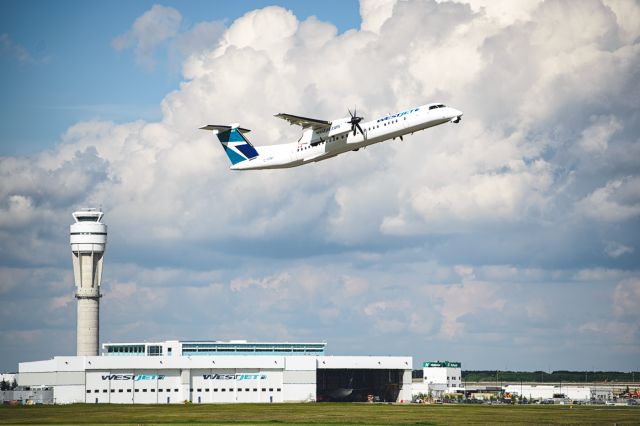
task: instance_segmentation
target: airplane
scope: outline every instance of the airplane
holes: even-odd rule
[[[347,385],[347,387],[334,389],[328,392],[328,396],[334,400],[339,399],[343,399],[349,397],[353,392],[354,391],[353,386],[353,377],[351,377]]]
[[[464,115],[461,111],[440,103],[430,103],[383,116],[374,120],[363,122],[363,117],[357,115],[356,107],[353,113],[349,110],[349,117],[328,121],[282,113],[274,115],[304,130],[297,142],[264,146],[253,146],[244,135],[251,131],[236,124],[228,125],[207,125],[199,129],[214,131],[232,164],[230,168],[234,170],[249,170],[290,168],[328,159],[349,151],[357,151],[361,148],[390,139],[403,140],[403,136],[448,122],[459,123]]]

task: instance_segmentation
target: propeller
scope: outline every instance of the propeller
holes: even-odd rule
[[[356,107],[354,105],[354,112],[352,113],[349,108],[348,111],[351,117],[349,122],[351,125],[351,129],[353,132],[354,137],[356,134],[356,128],[358,129],[363,136],[364,137],[366,137],[362,129],[359,124],[361,120],[362,121],[363,117],[359,117],[356,115],[357,113]]]

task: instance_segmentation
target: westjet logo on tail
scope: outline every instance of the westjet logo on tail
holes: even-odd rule
[[[145,375],[123,374],[110,374],[108,375],[102,375],[102,380],[124,380],[122,381],[130,380],[134,381],[149,380],[161,380],[166,377],[163,375]]]
[[[254,147],[248,142],[237,128],[232,128],[226,131],[220,132],[217,135],[222,145],[232,164],[236,164],[243,161],[257,157],[258,153]]]

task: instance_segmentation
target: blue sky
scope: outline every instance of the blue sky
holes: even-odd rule
[[[102,119],[124,122],[139,119],[160,119],[159,103],[168,92],[177,88],[181,78],[178,64],[169,62],[166,46],[160,46],[154,56],[159,64],[152,70],[136,65],[131,52],[116,52],[111,45],[112,39],[127,30],[135,19],[156,3],[149,1],[106,3],[89,3],[81,1],[65,1],[56,4],[45,1],[3,1],[0,23],[1,33],[8,35],[12,44],[21,48],[28,54],[28,59],[16,60],[16,56],[4,50],[2,57],[2,87],[3,99],[0,105],[0,137],[2,141],[0,155],[28,155],[53,145],[67,128],[81,120]],[[273,2],[259,1],[210,3],[206,1],[166,2],[161,4],[179,9],[182,16],[181,29],[185,31],[200,21],[218,21],[228,24],[248,11],[267,6]],[[294,0],[279,2],[280,5],[293,11],[300,20],[312,15],[324,20],[330,19],[340,32],[359,27],[360,20],[357,1],[340,1],[310,2]]]
[[[331,354],[392,354],[413,356],[415,365],[430,359],[454,359],[471,369],[640,369],[640,145],[639,4],[632,2],[591,0],[575,4],[558,0],[509,2],[408,0],[354,2],[220,2],[124,2],[115,4],[78,2],[3,2],[0,17],[1,108],[0,140],[0,370],[16,370],[18,362],[75,353],[75,300],[68,241],[71,212],[80,207],[103,206],[109,231],[101,304],[101,341],[227,339],[327,341]],[[201,125],[241,122],[256,145],[294,141],[300,130],[272,116],[280,111],[330,120],[345,116],[354,103],[367,118],[434,101],[444,102],[465,112],[463,120],[316,164],[285,170],[233,173],[221,147]]]

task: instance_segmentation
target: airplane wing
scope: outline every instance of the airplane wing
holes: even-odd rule
[[[299,125],[304,129],[311,128],[315,130],[325,128],[331,125],[330,121],[321,120],[293,115],[284,113],[279,113],[274,116],[287,121],[292,125]]]

